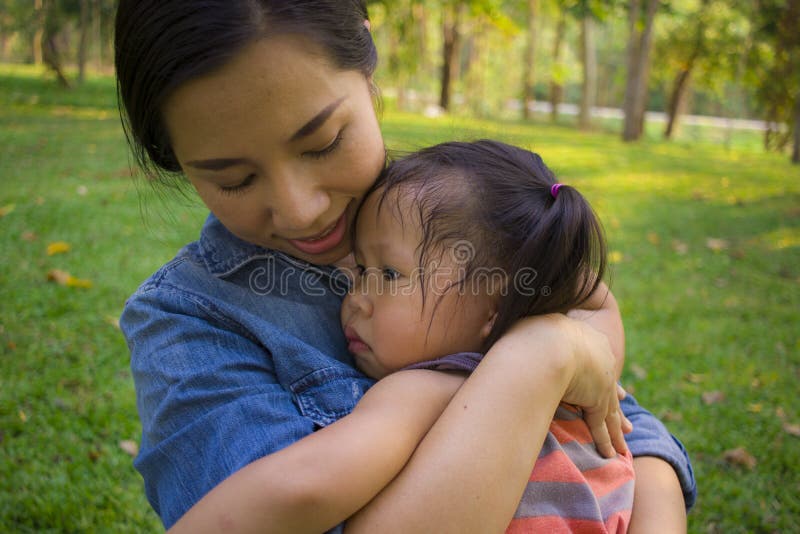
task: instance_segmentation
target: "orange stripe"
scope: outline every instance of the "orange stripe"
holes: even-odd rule
[[[506,534],[546,533],[550,534],[555,533],[564,533],[579,532],[583,534],[598,533],[604,533],[608,532],[605,525],[598,521],[578,519],[572,519],[555,516],[540,516],[542,517],[513,519],[506,530]]]
[[[561,420],[554,420],[550,426],[550,430],[556,438],[559,443],[566,443],[574,441],[582,444],[593,443],[593,439],[586,423],[581,419],[571,421]]]
[[[549,454],[543,458],[539,458],[535,464],[529,479],[530,482],[563,482],[586,483],[586,479],[576,466],[562,450],[556,450]]]

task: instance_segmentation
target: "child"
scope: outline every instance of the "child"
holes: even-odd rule
[[[342,306],[342,325],[357,366],[376,380],[400,369],[416,368],[472,372],[485,350],[521,317],[562,312],[601,322],[607,289],[601,281],[605,266],[605,247],[601,226],[587,201],[572,187],[559,184],[537,154],[497,142],[481,141],[473,143],[447,143],[428,148],[391,164],[366,196],[358,214],[355,231],[356,282]],[[624,532],[629,522],[633,499],[634,474],[630,454],[605,460],[596,451],[589,431],[578,410],[563,404],[557,411],[514,518],[506,532],[570,531],[593,532]]]

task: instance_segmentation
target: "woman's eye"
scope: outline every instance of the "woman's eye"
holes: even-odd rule
[[[313,159],[319,159],[323,158],[333,152],[340,144],[342,140],[343,136],[343,129],[337,135],[327,146],[320,150],[316,151],[308,151],[303,153],[304,156],[309,157]]]
[[[392,281],[396,280],[400,277],[400,273],[394,269],[386,267],[382,269],[382,275],[385,281]]]
[[[238,193],[243,191],[251,185],[255,179],[255,174],[250,174],[240,183],[234,186],[220,186],[221,191],[226,194],[233,194]]]
[[[364,266],[359,264],[358,263],[355,267],[355,274],[360,277],[364,276],[366,270]]]

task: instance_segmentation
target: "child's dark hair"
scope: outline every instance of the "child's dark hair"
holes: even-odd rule
[[[330,62],[339,69],[359,71],[368,79],[373,73],[377,63],[376,48],[365,22],[368,18],[365,0],[120,0],[115,21],[115,61],[119,107],[125,132],[137,163],[148,176],[170,181],[171,174],[181,171],[163,121],[161,107],[171,92],[185,82],[208,74],[221,67],[246,46],[270,36],[282,34],[300,35],[321,48]]]
[[[412,200],[412,216],[417,217],[423,232],[423,239],[419,246],[420,272],[424,272],[432,254],[449,252],[462,255],[457,258],[461,276],[458,285],[462,290],[477,277],[502,270],[504,285],[494,326],[484,345],[486,350],[518,319],[528,316],[567,311],[578,307],[598,288],[606,267],[606,247],[602,226],[590,205],[578,191],[567,185],[558,188],[554,195],[550,190],[558,181],[538,154],[489,139],[470,143],[452,142],[430,147],[390,163],[372,189],[380,194],[379,208],[393,191]]]

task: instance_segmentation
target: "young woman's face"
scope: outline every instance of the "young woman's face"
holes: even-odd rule
[[[437,254],[424,269],[424,277],[420,279],[418,247],[422,238],[422,231],[410,215],[400,222],[394,208],[391,194],[379,211],[377,194],[371,194],[365,201],[359,214],[356,229],[355,258],[358,265],[354,287],[344,300],[341,317],[350,352],[354,355],[357,366],[367,375],[377,379],[411,364],[459,352],[478,351],[491,330],[495,307],[494,299],[479,289],[474,291],[468,282],[463,290],[453,285],[461,276],[456,256],[446,251],[441,256]],[[413,213],[402,199],[399,208],[403,213]]]
[[[381,170],[386,156],[368,81],[360,72],[340,70],[330,65],[320,48],[296,36],[274,36],[248,46],[217,72],[182,84],[167,100],[162,110],[174,151],[185,174],[208,207],[232,233],[246,241],[283,252],[316,264],[330,264],[351,252],[350,231],[356,207]]]

